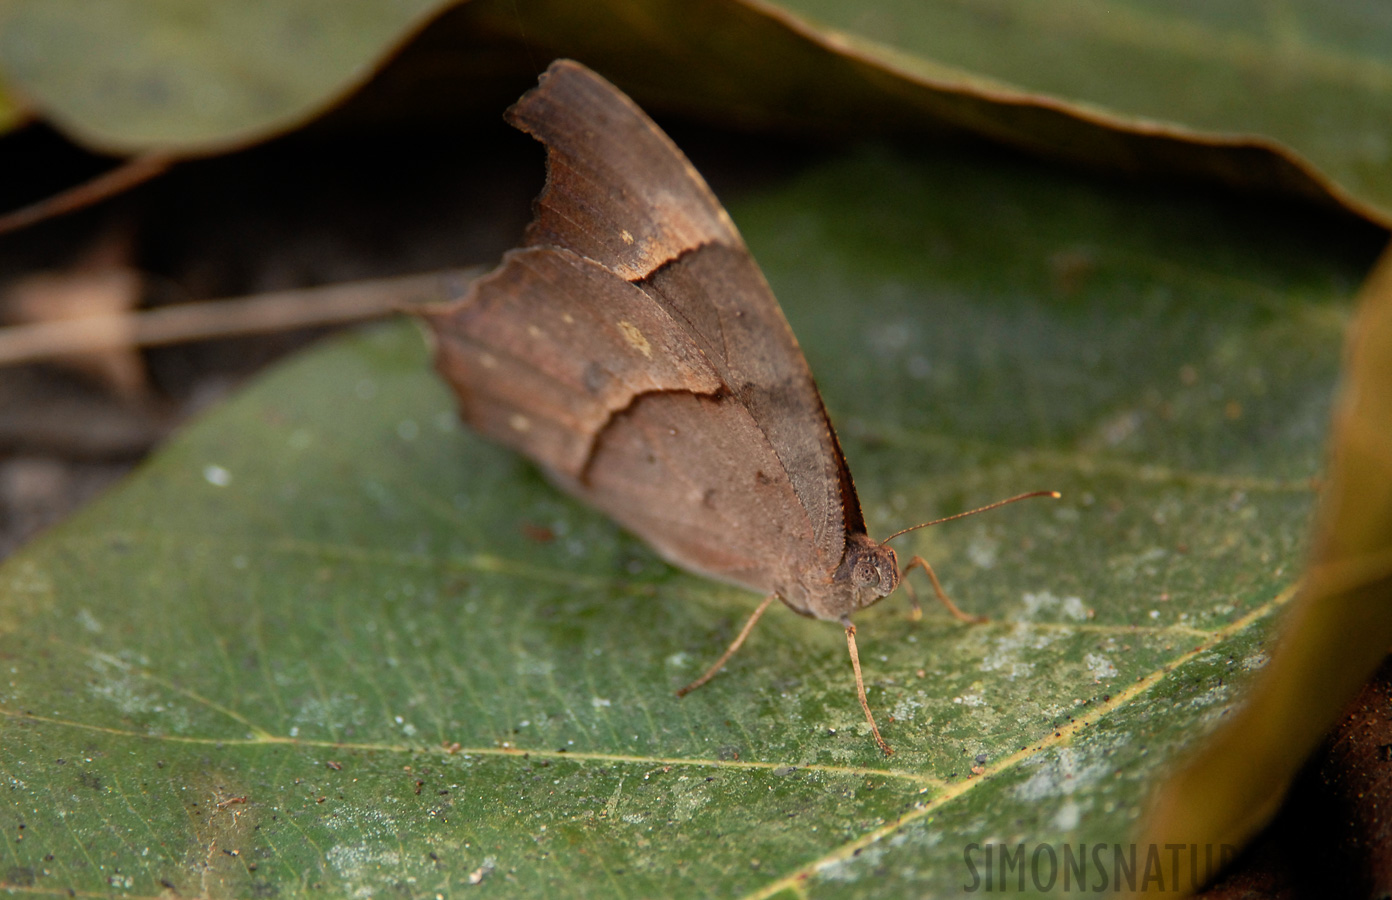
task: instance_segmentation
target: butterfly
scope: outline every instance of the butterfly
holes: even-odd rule
[[[433,336],[436,366],[457,396],[462,418],[476,430],[531,457],[559,487],[604,512],[679,567],[766,595],[723,656],[679,696],[708,682],[739,647],[776,597],[800,615],[839,623],[845,631],[860,704],[879,748],[890,755],[867,701],[851,616],[892,593],[915,566],[925,570],[939,599],[960,619],[976,622],[948,599],[930,565],[917,555],[901,570],[894,549],[869,537],[850,471],[804,356],[770,288],[727,213],[676,145],[622,92],[580,63],[559,59],[505,116],[509,122],[546,145],[548,178],[521,247],[507,253],[495,271],[473,283],[462,298],[424,311]]]

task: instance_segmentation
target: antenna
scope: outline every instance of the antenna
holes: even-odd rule
[[[912,531],[983,512],[1026,499],[1037,497],[1049,497],[1058,500],[1062,495],[1056,491],[1034,491],[992,503],[982,507],[913,526],[892,534],[881,543],[886,544],[895,538]]]

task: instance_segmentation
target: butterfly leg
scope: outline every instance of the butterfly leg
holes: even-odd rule
[[[904,573],[901,573],[901,582],[910,603],[910,620],[916,622],[921,620],[923,616],[923,611],[916,590],[910,582],[902,576],[907,574],[907,567]]]
[[[901,582],[910,590],[907,580],[908,573],[915,567],[921,567],[929,577],[938,599],[954,617],[963,622],[971,624],[980,624],[988,621],[987,617],[968,614],[963,611],[947,596],[929,563],[920,556],[915,555],[905,567],[901,575]],[[915,598],[915,607],[918,607]]]
[[[886,756],[893,755],[893,750],[882,738],[870,709],[866,695],[858,654],[857,644],[855,639],[856,627],[846,618],[842,618],[842,624],[844,625],[855,678],[859,701],[877,743]]]
[[[682,697],[709,682],[741,646],[773,600],[778,596],[771,592],[761,603],[746,622],[738,635],[717,661],[699,678],[676,692],[678,697]]]

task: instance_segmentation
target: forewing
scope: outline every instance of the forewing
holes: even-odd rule
[[[699,174],[670,140],[631,100],[595,73],[571,60],[554,62],[537,85],[507,112],[507,121],[547,145],[548,183],[535,205],[535,217],[526,234],[526,244],[563,247],[603,264],[627,281],[639,280],[687,250],[714,242],[743,246],[732,223]]]
[[[805,565],[824,569],[840,562],[846,532],[865,529],[850,477],[808,366],[774,296],[727,214],[678,148],[635,104],[602,78],[575,62],[554,62],[539,84],[509,111],[509,121],[541,140],[548,148],[548,180],[527,235],[528,243],[564,247],[604,265],[618,276],[638,285],[689,329],[692,339],[764,434],[814,528]]]

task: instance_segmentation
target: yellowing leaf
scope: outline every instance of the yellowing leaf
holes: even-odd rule
[[[1385,256],[1363,289],[1359,313],[1351,330],[1343,392],[1336,411],[1330,475],[1324,487],[1312,554],[1298,599],[1282,622],[1282,637],[1263,676],[1256,682],[1244,706],[1160,792],[1145,831],[1145,843],[1243,844],[1272,817],[1298,768],[1392,647],[1392,427],[1392,256]]]

